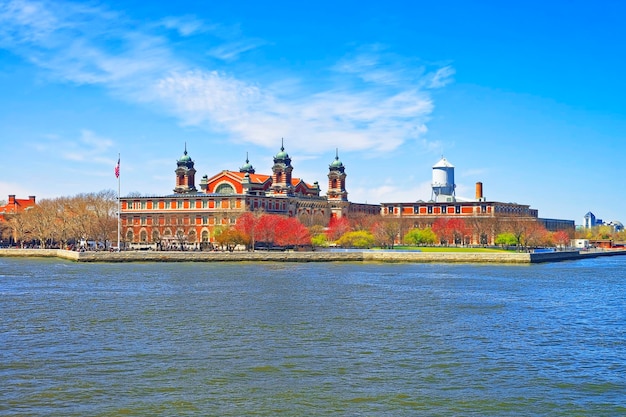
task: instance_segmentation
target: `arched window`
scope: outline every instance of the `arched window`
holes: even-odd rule
[[[128,230],[126,236],[128,242],[132,242],[133,240],[133,235],[134,237],[132,230]]]
[[[202,242],[208,242],[209,240],[209,232],[205,230],[204,232],[203,230],[201,236]]]
[[[153,242],[157,242],[160,241],[159,233],[158,230],[153,230],[152,233],[152,240]]]
[[[147,242],[147,232],[144,230],[143,229],[140,233],[140,241],[143,242]]]
[[[234,188],[229,184],[225,183],[222,184],[221,184],[216,188],[215,192],[219,194],[234,194],[235,192]]]

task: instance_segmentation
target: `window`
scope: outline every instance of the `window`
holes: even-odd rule
[[[164,206],[165,209],[170,209],[171,207],[171,202],[169,201],[165,201]]]
[[[456,214],[460,214],[461,212],[461,207],[458,205],[456,205],[455,208],[455,212]]]
[[[224,183],[222,184],[221,184],[216,188],[215,193],[220,194],[235,194],[235,190],[234,189],[230,184]]]
[[[141,201],[141,209],[144,210],[146,209],[146,201]]]
[[[427,210],[428,214],[432,214],[433,212],[433,206],[428,206]]]

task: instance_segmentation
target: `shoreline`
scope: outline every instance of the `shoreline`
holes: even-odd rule
[[[130,262],[302,262],[359,262],[412,263],[483,263],[506,264],[529,264],[583,259],[608,256],[626,255],[626,250],[599,251],[589,252],[572,251],[537,253],[434,252],[384,251],[323,252],[223,252],[149,251],[97,252],[79,252],[57,249],[0,249],[0,257],[46,258],[52,257],[79,262],[103,262],[107,263]]]

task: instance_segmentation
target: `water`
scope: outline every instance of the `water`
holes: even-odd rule
[[[488,415],[519,416],[626,415],[626,257],[613,258],[523,266],[416,264],[280,264],[276,263],[214,264],[201,263],[83,264],[60,261],[0,258],[0,416],[345,416]]]

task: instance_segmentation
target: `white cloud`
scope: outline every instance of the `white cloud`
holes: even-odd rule
[[[166,28],[175,30],[182,36],[189,36],[207,30],[208,28],[202,21],[192,16],[185,16],[175,17],[171,16],[163,19],[160,23]]]
[[[266,44],[265,42],[258,40],[248,40],[244,41],[240,41],[222,44],[210,49],[207,53],[210,56],[226,61],[231,61],[237,58],[244,53],[257,48]]]
[[[178,18],[170,17],[151,25],[140,25],[122,14],[105,9],[66,2],[29,2],[25,0],[15,0],[4,4],[0,10],[0,45],[24,57],[59,78],[70,82],[102,85],[117,96],[131,102],[142,103],[178,117],[182,123],[220,132],[233,141],[253,143],[274,149],[280,137],[285,137],[292,151],[328,151],[338,146],[345,150],[391,151],[407,141],[422,140],[433,105],[428,89],[442,86],[449,82],[454,71],[450,66],[427,72],[426,66],[392,54],[379,45],[364,47],[357,53],[345,58],[329,71],[327,80],[301,80],[264,86],[235,76],[236,66],[228,67],[228,72],[214,68],[202,68],[187,62],[170,45],[164,33],[155,32],[157,27],[174,29],[185,36],[201,32],[204,28],[202,21],[189,16]],[[229,60],[250,49],[262,45],[262,41],[235,41],[231,40],[209,46],[212,55]],[[83,152],[68,151],[67,158],[80,158]]]
[[[451,83],[453,81],[452,77],[455,73],[455,70],[450,66],[446,66],[439,69],[433,73],[430,83],[430,88],[440,88]]]

